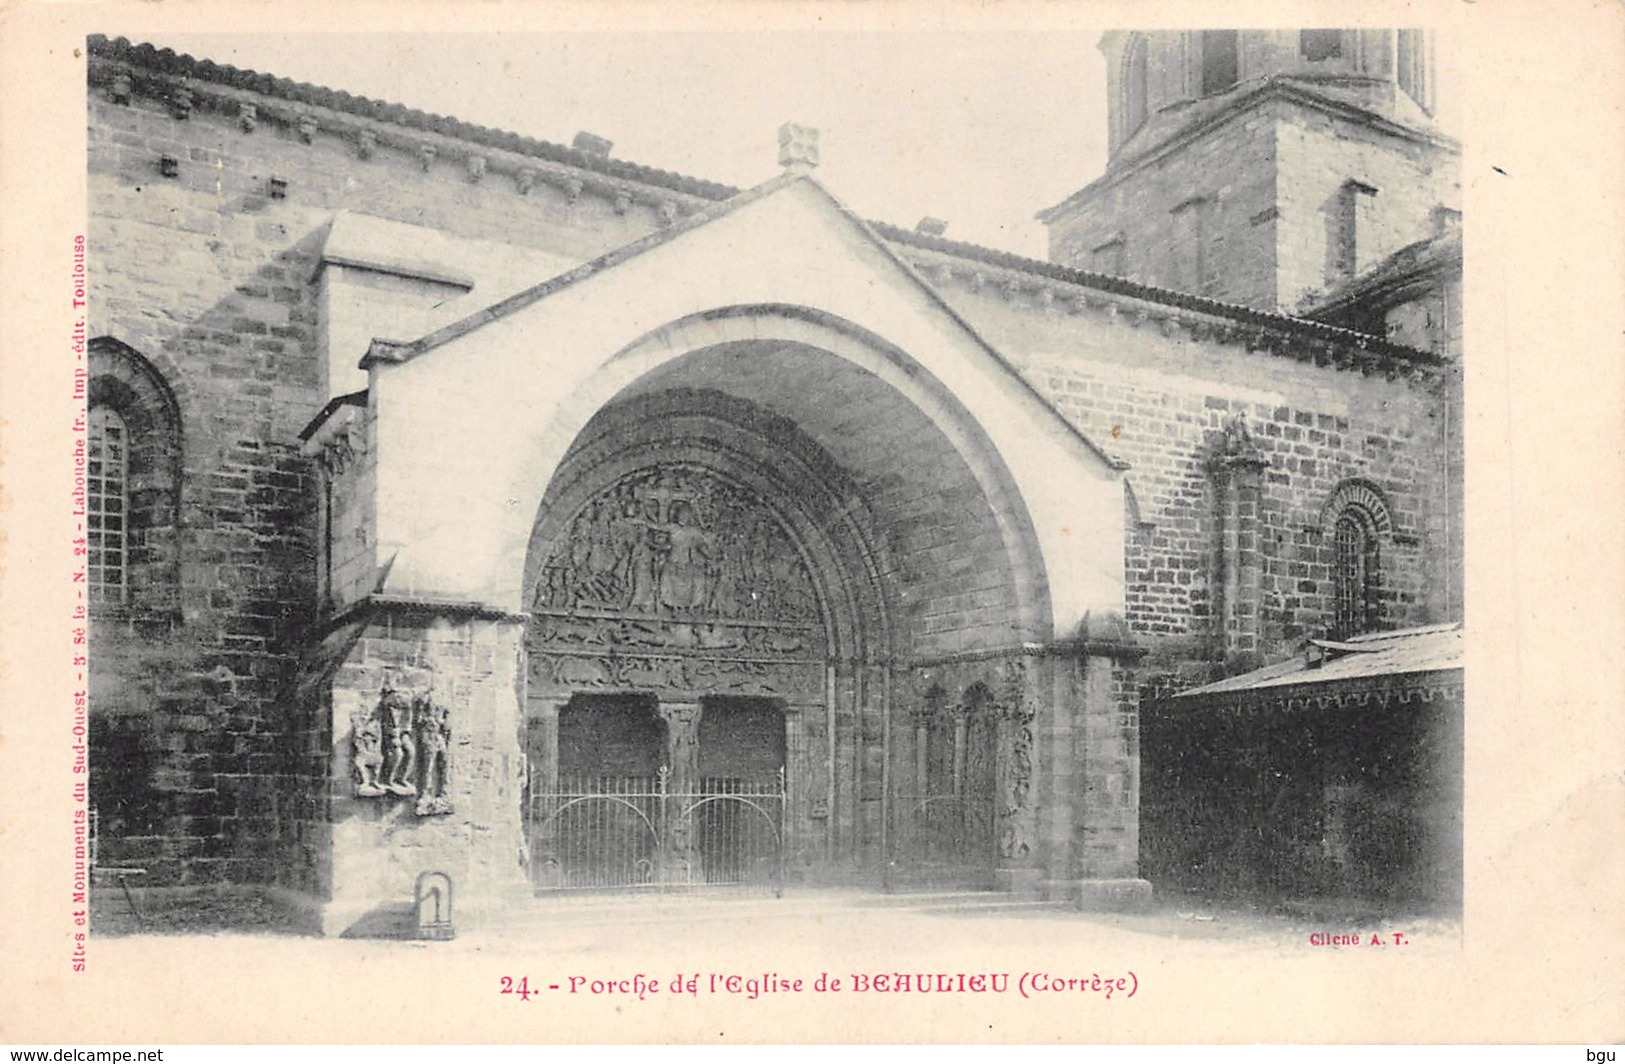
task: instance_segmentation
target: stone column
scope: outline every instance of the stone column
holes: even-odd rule
[[[1041,760],[1047,778],[1041,792],[1054,806],[1040,822],[1048,896],[1069,898],[1085,909],[1117,909],[1142,904],[1150,897],[1151,885],[1138,877],[1138,737],[1132,685],[1123,665],[1143,653],[1132,642],[1126,623],[1116,617],[1087,617],[1077,641],[1052,647],[1044,660],[1048,675],[1040,688],[1050,693],[1051,704],[1035,706],[1036,738],[1045,746]]]
[[[693,833],[693,822],[683,814],[700,784],[698,734],[702,708],[699,703],[661,701],[657,709],[667,728],[665,788],[668,796],[664,804],[665,822],[662,826],[662,846],[657,874],[665,883],[686,883],[693,881],[699,863]]]
[[[668,789],[673,793],[689,793],[699,786],[699,724],[703,706],[694,702],[674,702],[660,701],[658,709],[659,714],[666,724],[666,765],[670,770],[667,779]]]
[[[530,788],[533,793],[554,791],[559,784],[558,733],[560,712],[568,700],[559,698],[531,699],[528,704],[526,728],[527,734],[527,750]]]
[[[1260,532],[1263,472],[1270,463],[1252,436],[1243,414],[1237,413],[1225,423],[1223,439],[1209,462],[1217,497],[1218,535],[1217,566],[1219,597],[1216,612],[1216,655],[1238,671],[1255,665],[1261,645],[1261,621],[1262,545]]]
[[[1004,892],[1037,893],[1043,873],[1039,863],[1037,810],[1034,800],[1034,692],[1030,688],[1036,681],[1037,670],[1029,669],[1027,659],[1017,657],[1006,664],[998,701],[996,769],[998,863],[995,884]]]

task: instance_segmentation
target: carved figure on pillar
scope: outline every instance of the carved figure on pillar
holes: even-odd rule
[[[382,730],[375,708],[356,714],[352,719],[353,768],[355,775],[355,794],[359,797],[378,797],[387,793],[379,779],[383,764],[382,743]]]
[[[1007,670],[1003,695],[999,702],[999,857],[1016,862],[1033,852],[1029,821],[1029,799],[1032,792],[1032,722],[1034,714],[1025,691],[1025,661],[1013,661]]]
[[[418,816],[447,814],[455,811],[447,795],[450,730],[447,707],[425,698],[414,700],[413,708],[417,726],[417,750],[421,766],[420,793],[414,810]]]
[[[412,796],[418,792],[413,780],[416,757],[416,744],[413,734],[413,704],[404,695],[386,687],[380,699],[380,713],[382,720],[384,739],[384,789],[390,793],[401,796]]]

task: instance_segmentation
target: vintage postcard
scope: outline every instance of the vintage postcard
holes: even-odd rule
[[[4,689],[5,988],[0,1040],[18,1045],[303,1042],[1618,1042],[1623,1024],[1621,688],[1620,11],[1572,2],[1536,24],[1536,5],[1191,7],[1084,5],[305,6],[21,5],[0,28],[4,62]]]

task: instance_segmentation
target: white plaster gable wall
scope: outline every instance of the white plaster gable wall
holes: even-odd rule
[[[577,260],[525,247],[451,237],[438,230],[350,212],[337,213],[323,243],[319,276],[322,336],[327,362],[327,399],[367,387],[367,372],[358,366],[374,337],[406,342],[454,322],[576,264]]]
[[[997,507],[1002,466],[1030,516],[1048,586],[1055,635],[1070,636],[1086,613],[1121,612],[1123,605],[1123,496],[1119,474],[986,349],[816,185],[800,179],[456,337],[404,364],[376,364],[370,378],[377,419],[378,470],[377,527],[380,557],[397,556],[387,587],[390,592],[475,600],[506,609],[519,609],[524,553],[546,484],[577,433],[597,409],[645,373],[701,344],[704,334],[665,327],[722,308],[761,305],[803,306],[860,326],[917,360],[953,398],[934,397],[908,369],[866,344],[841,343],[833,333],[810,341],[802,323],[765,313],[743,319],[758,338],[816,342],[886,379],[944,430]],[[736,322],[716,329],[714,342],[742,339]],[[998,456],[978,452],[975,424],[986,434]]]

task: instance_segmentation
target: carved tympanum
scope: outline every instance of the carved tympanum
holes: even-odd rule
[[[797,546],[775,516],[754,494],[708,471],[678,464],[641,469],[598,493],[571,518],[566,531],[545,553],[532,600],[532,676],[541,684],[572,688],[639,688],[702,693],[785,694],[819,688],[822,647],[819,604],[811,575]]]

